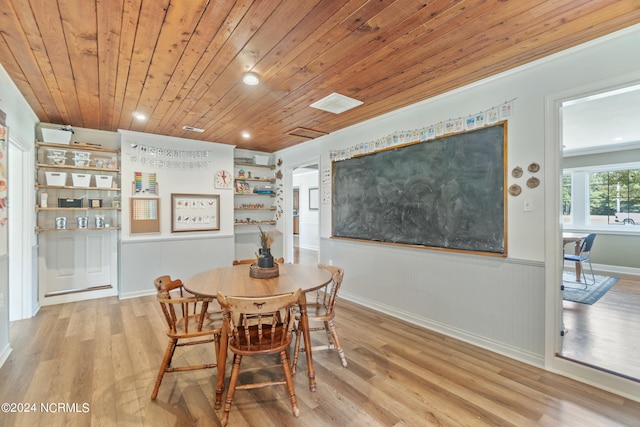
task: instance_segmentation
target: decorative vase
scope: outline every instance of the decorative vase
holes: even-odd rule
[[[270,248],[260,248],[259,250],[258,263],[258,267],[263,268],[272,268],[274,265],[274,261],[273,257],[270,252]]]

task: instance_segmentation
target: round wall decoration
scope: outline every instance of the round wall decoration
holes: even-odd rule
[[[520,178],[523,174],[523,171],[521,167],[517,166],[512,171],[512,176],[516,178]]]
[[[540,183],[540,181],[539,179],[535,177],[532,177],[527,180],[527,185],[529,188],[533,188],[537,187]]]
[[[518,184],[514,184],[509,187],[509,194],[513,196],[518,196],[521,192],[521,188]]]
[[[539,171],[540,169],[540,165],[534,162],[535,163],[531,163],[528,167],[528,171],[534,173]]]

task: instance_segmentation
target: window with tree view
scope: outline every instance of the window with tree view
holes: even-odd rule
[[[573,222],[572,215],[572,200],[571,196],[572,192],[572,174],[568,173],[564,173],[562,179],[563,177],[562,194],[562,207],[563,223],[567,224]]]
[[[622,170],[590,172],[588,176],[589,194],[589,209],[588,216],[590,224],[622,224],[640,225],[640,169],[627,169]]]

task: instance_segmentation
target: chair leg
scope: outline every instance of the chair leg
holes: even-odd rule
[[[156,382],[153,391],[151,395],[151,400],[155,400],[157,396],[163,377],[166,371],[168,366],[170,366],[171,360],[177,344],[177,339],[170,339],[169,343],[167,347],[158,373]]]
[[[593,271],[592,265],[590,259],[589,261],[589,265],[592,276],[593,282],[594,285],[596,281],[594,272]]]
[[[300,340],[302,331],[300,329],[300,323],[298,323],[298,324],[295,331],[296,337],[294,347],[294,352],[293,359],[291,365],[291,371],[293,375],[295,375],[297,366],[300,349]]]
[[[222,426],[226,426],[228,422],[229,414],[231,407],[233,398],[235,391],[240,369],[242,359],[242,355],[234,354],[233,363],[230,380],[224,407],[224,411],[223,416],[221,422]]]
[[[335,345],[332,335],[330,326],[328,322],[329,321],[324,321],[324,325],[325,331],[329,345],[330,349],[332,345]]]
[[[586,278],[585,268],[584,264],[580,263],[581,268],[584,282],[585,284],[585,288],[586,290],[589,285],[594,285],[596,282],[595,275],[591,263],[589,259],[589,265],[592,277],[592,281],[593,280],[591,284],[589,284]]]
[[[297,403],[292,375],[287,354],[288,353],[284,350],[280,353],[281,361],[282,365],[286,383],[290,401],[292,406],[292,412],[295,417],[299,417],[300,413]]]
[[[338,351],[342,364],[342,366],[346,368],[347,367],[347,363],[344,352],[340,343],[340,342],[337,331],[334,324],[333,320],[330,320],[326,323],[328,323],[329,329],[335,346]]]

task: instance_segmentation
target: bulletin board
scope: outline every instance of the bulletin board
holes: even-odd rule
[[[159,198],[146,198],[131,198],[130,215],[130,220],[131,234],[144,233],[160,233],[159,204]]]
[[[215,231],[220,230],[220,210],[219,195],[201,194],[181,194],[171,193],[172,219],[172,227],[171,232]]]

